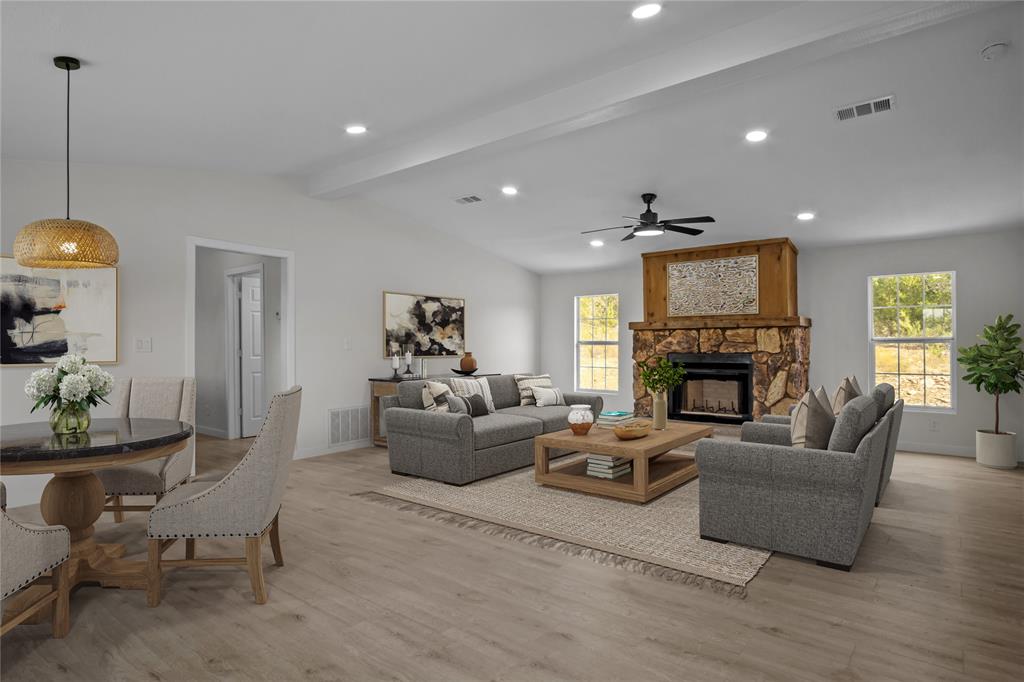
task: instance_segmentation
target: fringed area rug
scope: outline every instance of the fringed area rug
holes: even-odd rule
[[[460,487],[423,479],[411,478],[358,496],[449,524],[523,542],[673,581],[707,587],[734,596],[745,596],[745,587],[770,557],[771,552],[738,545],[706,541],[699,539],[699,479],[688,483],[647,504],[641,505],[537,485],[531,468]]]

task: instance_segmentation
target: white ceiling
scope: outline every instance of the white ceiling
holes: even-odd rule
[[[627,16],[633,2],[348,3],[3,3],[2,12],[2,141],[4,158],[63,159],[63,80],[49,62],[58,52],[80,56],[88,65],[72,77],[74,160],[307,176],[312,193],[332,197],[356,192],[540,272],[593,268],[633,262],[641,251],[787,234],[803,246],[1024,226],[1024,6],[970,7],[972,13],[901,35],[902,7],[925,8],[928,3],[670,3],[656,19],[637,23]],[[641,191],[657,191],[661,218],[710,213],[719,220],[698,238],[669,235],[619,244],[609,232],[604,249],[592,250],[579,230],[622,224],[621,214],[638,215]],[[889,93],[896,95],[896,111],[843,124],[832,120],[834,107]],[[983,63],[977,51],[993,40],[1010,40],[1012,50],[1000,61]],[[768,142],[751,147],[741,137],[752,126],[770,130]],[[362,139],[344,135],[343,124],[359,120],[371,128]],[[804,208],[818,212],[817,221],[797,224],[793,215]],[[472,192],[486,201],[461,207],[451,199]],[[515,199],[499,193],[507,182],[521,187]]]

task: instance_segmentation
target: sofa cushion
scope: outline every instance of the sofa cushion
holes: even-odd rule
[[[881,419],[894,404],[895,400],[895,391],[892,385],[886,383],[882,383],[875,386],[871,394],[877,408],[876,421]]]
[[[499,376],[487,377],[483,378],[489,383],[493,402],[495,409],[500,409],[520,405],[519,390],[513,375],[501,375]]]
[[[548,433],[569,428],[568,417],[571,408],[567,406],[549,406],[545,407],[527,406],[520,406],[502,409],[497,413],[519,416],[539,420],[543,425],[543,432]]]
[[[828,445],[829,450],[848,452],[855,452],[859,443],[876,422],[876,407],[875,402],[871,396],[858,396],[845,404],[837,417]]]
[[[474,449],[479,450],[506,444],[534,437],[543,433],[543,425],[540,420],[501,412],[473,418]]]
[[[422,398],[422,392],[426,382],[421,380],[403,381],[398,383],[398,395],[400,407],[412,409],[424,409],[424,404]]]

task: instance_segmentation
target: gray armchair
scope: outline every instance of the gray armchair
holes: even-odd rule
[[[125,511],[147,511],[153,507],[149,505],[124,506],[123,496],[154,495],[157,501],[176,486],[187,480],[191,474],[195,455],[195,436],[193,435],[184,449],[168,457],[139,463],[97,470],[95,474],[103,484],[108,497],[104,510],[113,512],[115,522],[123,522]],[[194,378],[189,377],[134,377],[118,382],[112,402],[118,417],[174,419],[195,425],[196,394]]]
[[[0,541],[2,547],[0,554],[0,589],[3,601],[25,588],[39,584],[48,583],[52,589],[30,603],[0,626],[0,635],[6,634],[17,625],[26,621],[42,609],[53,603],[52,634],[54,638],[63,638],[70,630],[70,610],[69,601],[70,581],[68,560],[70,555],[70,532],[65,526],[44,526],[16,521],[6,514],[6,488],[0,483]],[[52,574],[48,577],[44,575],[48,572]]]
[[[175,567],[239,565],[247,567],[256,603],[263,604],[268,600],[262,567],[261,546],[263,538],[269,534],[276,565],[283,565],[279,531],[279,510],[295,449],[301,404],[301,388],[297,386],[272,397],[263,424],[248,452],[234,468],[219,481],[186,483],[171,491],[150,511],[148,529],[149,544],[147,602],[149,606],[157,606],[161,599],[161,576],[164,567]],[[245,558],[195,558],[195,539],[237,537],[245,539]],[[180,537],[186,540],[186,558],[182,560],[163,560],[162,553]]]
[[[783,425],[744,424],[740,443],[706,439],[698,442],[696,457],[700,475],[700,534],[703,539],[749,545],[815,559],[821,565],[849,571],[871,519],[878,492],[892,413],[876,421],[877,408],[871,397],[861,396],[848,403],[839,415],[828,450],[793,448],[788,444],[789,428]],[[758,437],[761,442],[749,442],[750,437]]]

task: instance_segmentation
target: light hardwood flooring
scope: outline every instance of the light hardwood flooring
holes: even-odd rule
[[[246,573],[232,568],[170,572],[160,607],[147,609],[145,592],[83,588],[72,597],[72,631],[65,640],[51,640],[46,625],[22,626],[1,640],[3,680],[361,680],[365,679],[452,680],[1018,680],[1024,678],[1024,471],[984,470],[969,459],[901,453],[897,457],[891,482],[850,574],[819,567],[810,562],[776,553],[749,586],[745,601],[428,520],[351,496],[391,481],[385,449],[369,448],[294,462],[281,516],[284,567],[265,566],[270,602],[254,605]],[[212,476],[231,468],[248,443],[203,439],[198,443],[200,475]],[[144,513],[116,527],[105,514],[97,537],[128,543],[130,554],[145,556]],[[198,555],[244,550],[241,542],[199,542]],[[174,546],[167,555],[175,558],[185,550]]]

